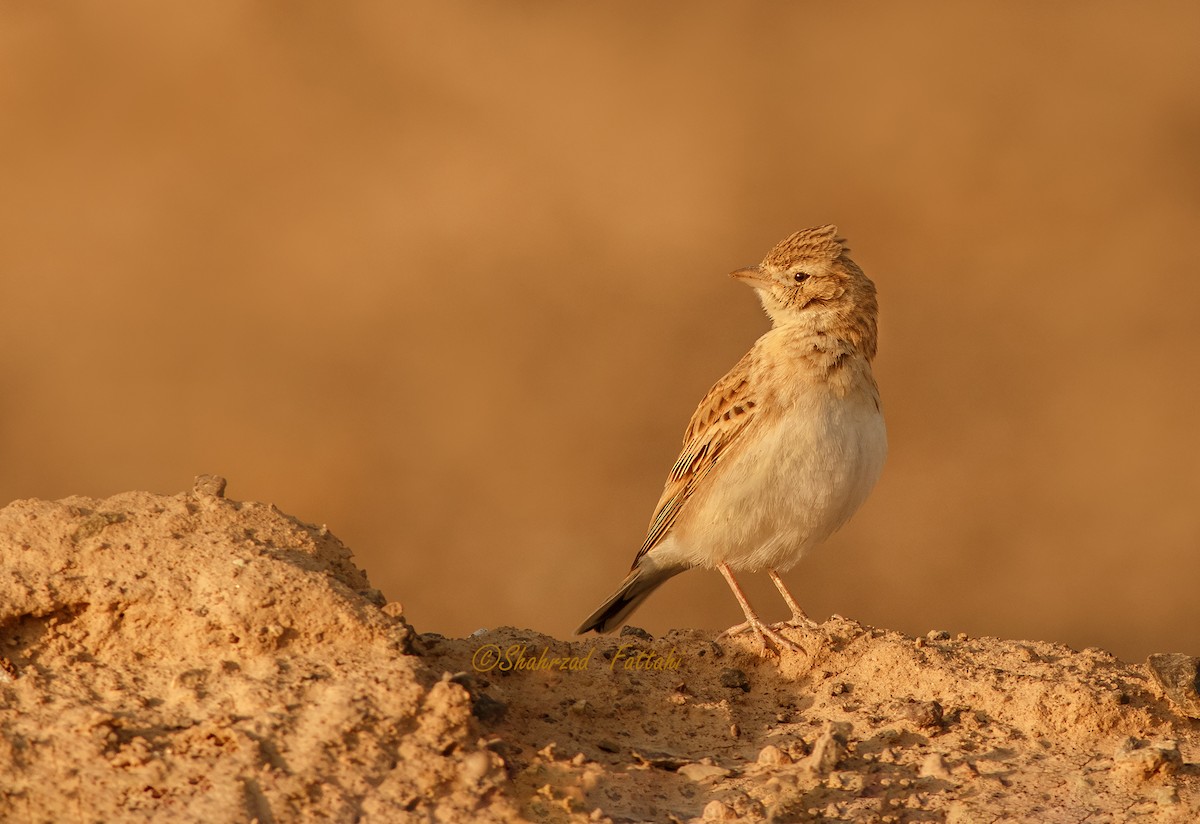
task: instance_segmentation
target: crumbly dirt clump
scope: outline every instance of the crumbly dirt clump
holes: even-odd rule
[[[763,659],[755,641],[680,630],[657,640],[640,631],[564,641],[508,627],[458,639],[414,634],[395,604],[385,604],[336,537],[266,505],[226,500],[221,479],[203,476],[191,492],[174,496],[130,492],[104,500],[18,501],[0,511],[0,820],[40,822],[205,821],[678,821],[1047,822],[1196,821],[1200,808],[1200,730],[1195,659],[1180,655],[1152,657],[1151,666],[1125,664],[1100,650],[932,633],[917,639],[835,617],[814,630],[786,630],[809,654]]]
[[[500,757],[477,745],[469,693],[411,654],[412,630],[351,562],[350,552],[324,528],[303,524],[268,505],[226,500],[221,482],[207,478],[191,493],[168,497],[135,491],[105,499],[19,500],[0,511],[0,822],[284,821],[513,820],[513,807],[498,790],[506,778]]]

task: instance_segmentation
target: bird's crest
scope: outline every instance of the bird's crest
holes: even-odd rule
[[[804,229],[794,233],[778,243],[763,260],[763,265],[786,269],[801,261],[822,260],[832,262],[849,249],[844,246],[845,240],[837,236],[837,228],[833,223],[819,227]]]

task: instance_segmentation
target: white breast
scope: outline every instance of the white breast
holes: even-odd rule
[[[887,450],[885,429],[873,386],[863,386],[842,398],[821,387],[798,393],[784,413],[771,420],[760,420],[742,436],[706,481],[681,514],[670,549],[691,564],[712,567],[724,561],[736,570],[789,569],[811,547],[823,541],[844,524],[864,502],[879,477]]]

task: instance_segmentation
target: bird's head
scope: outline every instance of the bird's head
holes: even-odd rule
[[[734,271],[731,276],[754,287],[774,326],[800,322],[821,331],[836,331],[839,326],[869,327],[869,337],[874,338],[877,304],[874,285],[849,257],[843,239],[837,237],[837,226],[828,225],[798,231],[777,244],[759,264]]]

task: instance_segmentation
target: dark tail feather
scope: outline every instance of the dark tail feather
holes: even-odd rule
[[[600,633],[608,633],[624,623],[625,619],[656,588],[670,578],[686,569],[686,567],[662,568],[653,568],[643,561],[643,565],[633,569],[612,596],[583,622],[575,634],[582,634],[594,630]]]

